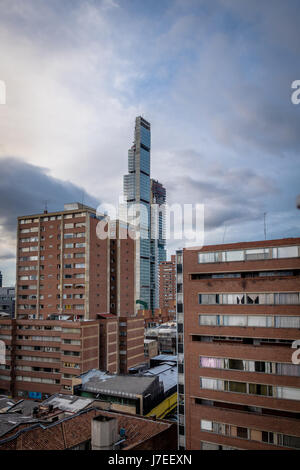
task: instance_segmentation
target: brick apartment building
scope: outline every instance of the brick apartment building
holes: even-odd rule
[[[90,321],[82,322],[78,321],[22,320],[2,320],[0,324],[0,337],[5,336],[6,350],[6,363],[0,371],[0,393],[23,398],[36,398],[41,399],[58,392],[67,393],[72,389],[72,379],[89,369],[99,367],[99,321]]]
[[[119,368],[118,341],[119,318],[134,316],[136,311],[135,292],[135,242],[132,236],[126,236],[127,228],[118,221],[109,221],[107,226],[109,235],[101,240],[97,231],[98,224],[101,219],[93,208],[78,203],[66,204],[63,211],[18,217],[17,240],[17,270],[15,319],[9,325],[6,320],[0,320],[0,339],[6,343],[7,353],[7,363],[0,365],[0,390],[7,390],[7,375],[11,376],[10,390],[14,393],[47,393],[69,390],[71,380],[76,372],[84,372],[89,368],[99,368],[99,338],[105,351],[105,359],[101,359],[107,370],[117,372]],[[139,358],[134,348],[128,348],[126,363],[133,365]],[[65,365],[68,361],[64,354],[66,350],[76,367],[65,370]],[[68,328],[60,322],[72,322]],[[140,347],[143,351],[143,335],[140,339]],[[65,329],[70,331],[66,338],[63,333]],[[79,350],[83,346],[82,355],[78,356]],[[32,357],[26,363],[25,356]],[[114,321],[113,314],[115,318],[115,326],[110,325]],[[118,237],[122,231],[124,237]],[[68,349],[64,346],[68,342]],[[90,329],[89,324],[95,329]]]
[[[181,449],[291,449],[300,448],[300,365],[292,363],[293,342],[299,338],[300,313],[300,237],[276,240],[206,246],[201,249],[186,249],[177,252],[177,301],[179,377],[178,381],[179,403],[178,409],[179,423],[179,445]]]
[[[120,373],[127,373],[130,368],[138,364],[145,362],[144,349],[144,318],[139,314],[137,317],[129,318],[131,317],[119,317],[119,341]]]
[[[160,308],[165,309],[173,307],[176,307],[176,256],[172,255],[170,261],[165,261],[160,263],[160,290],[159,294]]]

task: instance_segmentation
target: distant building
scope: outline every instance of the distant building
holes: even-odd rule
[[[159,308],[154,310],[154,313],[150,310],[142,310],[138,311],[143,315],[145,329],[158,326],[164,323],[173,322],[171,321],[176,321],[176,306],[171,307],[173,308],[162,308],[164,309]]]
[[[0,318],[7,315],[11,317],[13,317],[15,312],[15,288],[13,287],[0,287]]]
[[[166,189],[159,181],[151,179],[151,233],[150,250],[151,254],[150,271],[150,287],[151,305],[152,311],[160,307],[160,264],[166,260],[166,214],[165,210],[166,198]]]
[[[158,355],[158,344],[157,340],[151,339],[144,339],[144,351],[145,359],[149,359],[148,360]]]
[[[0,289],[2,287],[3,277],[1,270],[0,273]]]
[[[119,367],[120,373],[125,374],[128,372],[129,368],[142,363],[145,361],[144,350],[144,321],[142,316],[138,314],[136,317],[132,317],[120,316],[119,319]]]
[[[163,384],[157,375],[148,376],[122,375],[110,375],[98,370],[92,370],[87,373],[80,376],[78,380],[82,382],[74,387],[74,393],[83,397],[93,398],[110,404],[110,409],[117,411],[123,411],[128,413],[145,415],[160,401],[164,400],[164,393]]]
[[[173,254],[170,261],[161,262],[159,267],[160,271],[160,276],[159,303],[161,309],[172,308],[176,309],[176,258]]]
[[[158,342],[158,346],[159,354],[176,354],[176,334],[177,336],[176,322],[172,321],[160,325],[156,327],[149,328],[145,330],[145,339],[154,339]]]

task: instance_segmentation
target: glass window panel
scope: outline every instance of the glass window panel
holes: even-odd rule
[[[283,258],[298,257],[298,246],[293,246],[289,247],[278,247],[278,258]]]
[[[200,365],[201,367],[216,368],[224,368],[224,359],[219,358],[205,357],[200,357]]]
[[[300,376],[300,365],[293,364],[277,363],[276,366],[276,374],[280,375],[295,376]]]
[[[215,315],[200,315],[199,318],[199,324],[202,325],[216,325],[217,323],[217,316]]]
[[[296,388],[286,387],[277,387],[277,397],[279,398],[296,400],[300,400],[300,389]]]
[[[212,421],[205,420],[201,420],[201,429],[204,430],[208,431],[212,431],[213,427],[213,425]]]
[[[283,442],[283,446],[295,448],[300,449],[300,438],[295,436],[291,436],[283,435],[282,438]]]
[[[200,379],[201,388],[205,389],[216,390],[223,390],[223,382],[222,380],[203,378]]]
[[[244,363],[244,361],[239,359],[230,359],[229,357],[228,362],[228,367],[229,369],[240,370],[245,370]]]
[[[199,303],[207,305],[208,304],[214,304],[218,303],[218,295],[214,294],[200,294],[199,297]]]
[[[226,254],[226,261],[243,261],[244,259],[244,253],[241,249],[241,251],[236,251],[231,250],[233,251],[227,251]]]
[[[222,298],[223,302],[223,304],[244,304],[245,302],[245,295],[243,294],[223,294]]]
[[[247,439],[248,437],[248,429],[244,427],[237,427],[237,437]]]
[[[297,316],[276,316],[275,319],[275,327],[280,328],[300,328],[300,316],[296,317]]]
[[[207,253],[199,253],[198,256],[198,262],[201,263],[210,263],[215,261],[215,253],[213,252],[209,252]]]
[[[224,326],[247,326],[247,318],[246,316],[232,315],[231,316],[227,315],[225,316],[224,317]]]
[[[295,305],[299,304],[299,294],[297,293],[278,293],[280,294],[275,294],[275,302],[276,304],[285,305]]]
[[[246,383],[238,382],[229,382],[228,389],[228,391],[240,393],[247,393],[247,385]]]
[[[245,251],[245,259],[248,260],[263,259],[267,259],[269,256],[269,250],[267,249],[249,249]]]
[[[265,316],[248,316],[248,326],[259,327],[266,327],[267,325],[267,317]]]

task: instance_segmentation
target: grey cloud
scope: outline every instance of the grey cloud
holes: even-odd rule
[[[45,201],[47,201],[48,209],[50,211],[62,209],[64,203],[78,201],[96,207],[100,203],[95,198],[91,196],[83,189],[67,181],[60,180],[49,175],[48,170],[25,162],[19,159],[11,157],[1,158],[0,193],[0,221],[4,229],[9,232],[14,232],[16,225],[16,218],[19,216],[40,213],[45,207]]]

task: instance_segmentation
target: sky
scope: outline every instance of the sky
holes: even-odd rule
[[[168,203],[204,204],[205,244],[258,240],[264,239],[264,213],[266,213],[266,229],[268,239],[299,236],[300,211],[296,209],[296,199],[300,191],[300,105],[291,103],[292,81],[300,79],[299,59],[300,43],[300,4],[298,0],[187,0],[47,0],[0,0],[0,79],[6,84],[6,105],[0,104],[0,268],[4,276],[4,285],[15,284],[16,216],[42,212],[47,201],[48,211],[61,209],[65,202],[79,201],[96,207],[102,203],[116,203],[122,191],[123,176],[127,171],[127,150],[132,146],[135,116],[142,115],[152,123],[151,175],[166,186]],[[171,240],[168,245],[169,255],[182,246],[181,240]]]

